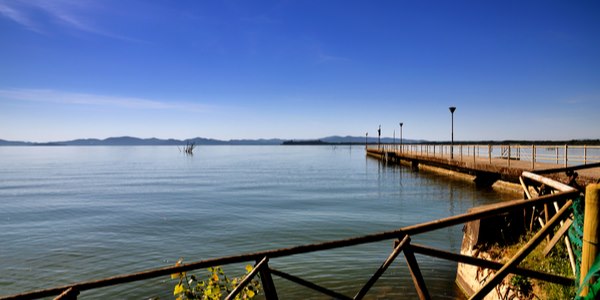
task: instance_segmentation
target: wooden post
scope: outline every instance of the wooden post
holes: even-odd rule
[[[463,157],[463,146],[461,143],[460,148],[460,160],[462,163]]]
[[[491,152],[492,150],[491,145],[488,144],[488,152],[489,164],[491,164],[492,163],[491,158],[492,157]]]
[[[476,164],[476,160],[475,147],[477,146],[473,145],[473,166],[477,165]]]
[[[411,275],[414,284],[417,291],[418,296],[420,300],[427,300],[431,298],[427,289],[421,272],[418,264],[414,255],[414,251],[408,246],[404,248],[404,253]]]
[[[584,165],[587,165],[587,145],[584,145]]]
[[[564,240],[568,252],[571,268],[574,276],[577,276],[576,271],[576,265],[575,258],[572,245],[571,244],[569,238],[565,235]],[[554,207],[556,212],[558,212],[559,208],[557,202],[553,202]],[[561,227],[563,224],[563,222],[561,222]]]
[[[543,223],[548,223],[549,219],[549,213],[548,204],[544,204],[544,218],[545,222]],[[550,242],[550,235],[548,235],[546,236],[547,242]],[[543,228],[543,225],[542,226]]]
[[[568,145],[565,144],[564,149],[564,166],[565,168],[568,167]]]
[[[535,168],[536,153],[536,149],[535,145],[532,145],[532,164],[531,169],[534,170]]]
[[[265,298],[269,300],[276,300],[279,298],[278,297],[272,276],[267,263],[265,263],[264,267],[262,267],[259,271],[264,293],[265,294]],[[265,258],[268,263],[268,259],[266,256]],[[257,260],[257,264],[261,262]]]
[[[508,167],[510,167],[511,153],[511,148],[509,143],[508,148]]]
[[[598,219],[599,215],[600,195],[600,184],[589,184],[586,188],[584,221],[583,240],[580,273],[580,286],[584,284],[583,280],[585,278],[597,255],[599,250],[600,234],[600,226]],[[586,296],[588,292],[588,287],[585,287],[582,291],[581,295]]]
[[[355,296],[354,299],[363,299],[369,290],[383,274],[393,262],[394,260],[408,243],[409,243],[410,239],[407,234],[401,241],[396,239],[394,249],[388,258],[384,262],[380,267],[372,276],[369,280],[361,289]]]
[[[556,164],[559,164],[559,151],[558,146],[554,149],[556,149]]]
[[[258,262],[254,267],[239,283],[225,298],[225,300],[231,300],[235,298],[251,281],[260,271],[262,278],[261,278],[265,295],[266,300],[276,300],[278,299],[274,289],[274,286],[272,282],[272,278],[270,275],[268,264],[268,257],[265,256],[262,260],[256,262]]]

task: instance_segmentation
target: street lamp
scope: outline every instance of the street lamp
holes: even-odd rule
[[[453,139],[454,134],[453,129],[453,114],[456,109],[456,107],[452,106],[448,108],[450,109],[451,114],[452,125],[451,134],[451,159],[453,159],[453,154],[454,138]]]
[[[403,123],[401,122],[399,123],[400,127],[400,152],[402,153],[403,140],[402,135],[402,129]]]
[[[381,147],[380,137],[381,135],[381,125],[379,125],[378,132],[378,149],[382,148]]]

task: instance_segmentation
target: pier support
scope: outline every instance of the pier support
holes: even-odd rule
[[[417,160],[412,160],[411,163],[411,167],[413,171],[418,171],[419,169],[419,161]]]
[[[500,179],[501,175],[497,173],[487,172],[476,172],[474,181],[477,187],[489,187],[493,185],[496,181]]]

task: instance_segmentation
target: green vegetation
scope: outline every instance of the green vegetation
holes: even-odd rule
[[[574,299],[576,291],[576,286],[565,286],[561,285],[515,275],[512,275],[509,281],[514,291],[518,294],[521,299],[542,299],[555,300]],[[560,241],[546,258],[542,252],[548,242],[544,240],[535,248],[519,266],[525,268],[569,277],[573,277],[568,255],[565,245]],[[492,258],[505,262],[509,260],[518,250],[524,246],[534,233],[529,233],[521,238],[520,241],[512,245],[508,245],[502,246],[497,244],[492,246],[487,249]]]
[[[198,277],[195,275],[188,276],[186,272],[178,273],[170,275],[172,279],[177,279],[178,281],[174,288],[173,293],[176,297],[176,300],[201,300],[220,300],[225,298],[229,293],[235,289],[247,274],[249,274],[254,268],[250,265],[246,265],[246,275],[244,276],[231,278],[227,277],[220,266],[212,267],[208,268],[208,274],[204,277]],[[239,300],[247,300],[252,299],[260,292],[261,286],[259,280],[252,280],[234,299]],[[176,265],[180,265],[182,261],[181,258]]]
[[[511,279],[510,284],[516,289],[517,293],[517,294],[520,298],[524,298],[527,297],[532,294],[533,290],[532,284],[531,283],[528,278],[518,275],[514,275]]]

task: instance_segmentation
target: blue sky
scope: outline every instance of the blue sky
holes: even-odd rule
[[[89,137],[102,138],[127,135],[141,137],[176,138],[205,137],[223,139],[248,138],[317,138],[332,135],[374,136],[381,123],[383,136],[392,136],[402,121],[404,138],[450,140],[450,106],[455,106],[455,140],[550,139],[600,138],[600,1],[216,1],[58,0],[48,1],[0,0],[0,139],[44,142]]]

